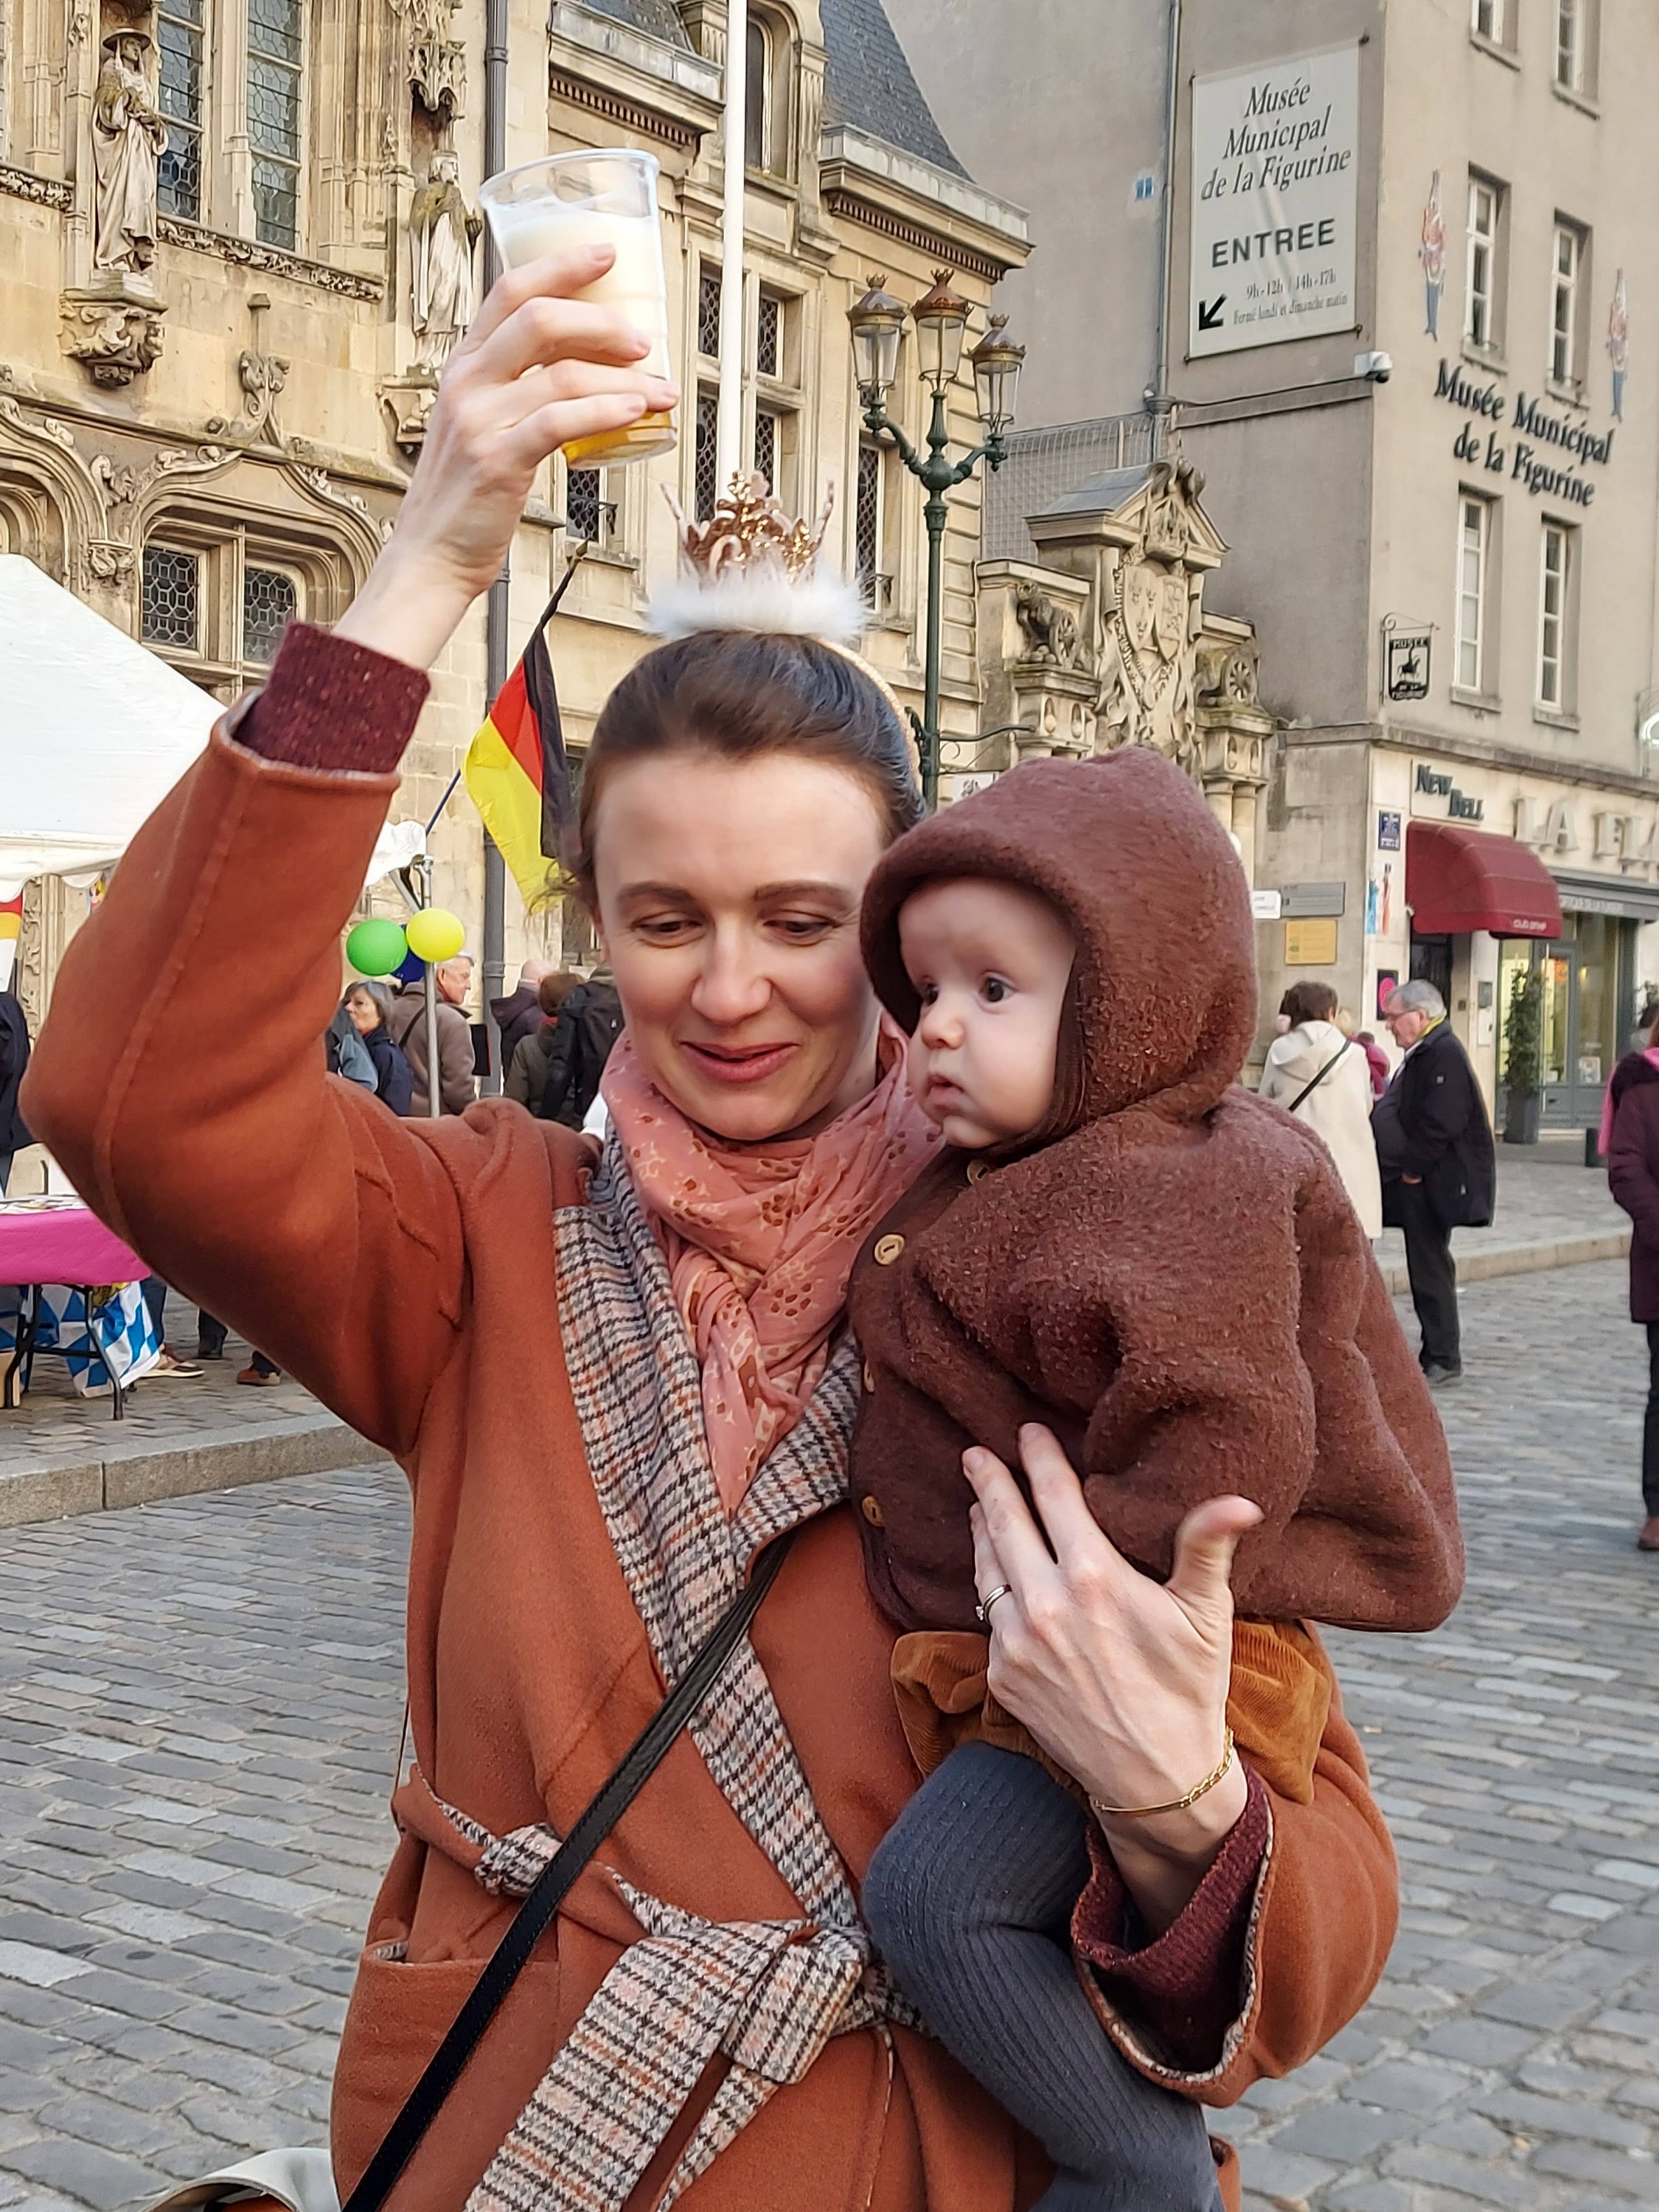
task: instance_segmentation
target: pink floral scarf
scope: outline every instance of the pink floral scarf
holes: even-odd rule
[[[625,1036],[611,1056],[601,1086],[637,1193],[665,1249],[677,1303],[701,1364],[706,1432],[717,1485],[728,1514],[734,1512],[769,1450],[798,1421],[827,1364],[854,1256],[869,1231],[913,1180],[939,1140],[908,1092],[898,1032],[883,1037],[884,1073],[872,1091],[815,1137],[749,1146],[727,1145],[694,1124],[649,1083]]]

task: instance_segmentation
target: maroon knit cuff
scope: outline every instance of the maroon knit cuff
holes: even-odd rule
[[[411,666],[312,625],[295,622],[286,631],[266,686],[241,703],[228,727],[238,743],[268,760],[312,769],[380,775],[395,772],[429,689],[427,675]]]
[[[1099,1830],[1091,1824],[1088,1838],[1093,1872],[1073,1913],[1073,1936],[1076,1949],[1092,1971],[1103,1996],[1129,2027],[1142,2030],[1164,2061],[1184,2073],[1206,2073],[1218,2063],[1225,2034],[1239,2011],[1246,1940],[1257,1881],[1270,1832],[1268,1796],[1261,1778],[1249,1769],[1247,1807],[1182,1913],[1158,1939],[1139,1948],[1126,1941],[1130,1899]]]

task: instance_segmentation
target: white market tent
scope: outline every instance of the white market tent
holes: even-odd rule
[[[118,859],[140,824],[203,749],[221,708],[205,692],[48,577],[24,556],[0,556],[0,898],[13,896],[33,876],[92,874]]]
[[[143,821],[204,749],[222,707],[185,677],[65,590],[23,556],[0,556],[0,901],[15,897],[28,878],[50,875],[90,878],[118,860]],[[425,848],[422,824],[404,822],[386,824],[365,881],[372,884]]]

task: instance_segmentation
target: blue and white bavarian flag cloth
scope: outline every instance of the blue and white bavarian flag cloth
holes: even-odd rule
[[[34,1343],[37,1352],[55,1352],[66,1360],[76,1391],[85,1396],[108,1393],[112,1370],[124,1385],[139,1379],[157,1364],[162,1347],[138,1283],[87,1290],[59,1285],[40,1285]],[[17,1307],[0,1294],[0,1361],[9,1358],[16,1340]]]

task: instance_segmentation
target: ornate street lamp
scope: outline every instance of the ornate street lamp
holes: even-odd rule
[[[940,763],[939,707],[944,537],[948,513],[945,493],[970,477],[981,458],[994,471],[1006,457],[1006,435],[1012,425],[1018,380],[1024,349],[1006,338],[1005,315],[992,316],[988,333],[969,353],[984,441],[956,463],[947,459],[949,393],[958,375],[970,307],[950,286],[951,270],[940,270],[933,287],[910,311],[916,334],[919,374],[932,391],[932,410],[924,455],[888,416],[885,400],[896,379],[904,309],[884,289],[885,276],[872,276],[868,291],[848,313],[865,425],[876,441],[888,440],[928,495],[923,512],[929,541],[923,715],[911,717],[918,744],[924,802],[930,811],[937,806]]]

